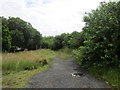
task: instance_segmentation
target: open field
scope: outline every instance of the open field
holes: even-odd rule
[[[2,84],[3,82],[3,89],[4,87],[7,88],[18,88],[22,87],[21,88],[25,87],[26,83],[29,81],[30,77],[31,77],[37,73],[42,71],[46,69],[47,69],[47,68],[50,63],[54,58],[55,54],[53,51],[46,49],[40,49],[42,50],[30,51],[23,52],[13,53],[3,53],[3,60],[2,65],[3,75],[3,79]]]

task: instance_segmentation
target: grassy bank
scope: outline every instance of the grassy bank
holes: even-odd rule
[[[26,83],[29,81],[30,77],[31,77],[36,74],[47,69],[48,66],[54,58],[55,54],[53,51],[46,49],[40,49],[42,50],[30,51],[15,53],[3,53],[3,60],[2,64],[3,76],[3,80],[2,82],[3,88],[21,88],[26,87]]]
[[[63,48],[55,52],[60,56],[61,59],[65,60],[69,59],[67,58],[72,55],[72,49],[70,49],[66,47],[64,48]]]
[[[115,87],[120,88],[120,72],[118,68],[111,68],[113,67],[109,68],[105,67],[107,68],[94,67],[92,66],[88,68],[87,69],[87,70],[97,77],[103,80],[108,84],[111,85],[111,86],[117,88]]]
[[[77,50],[73,50],[72,53],[72,57],[73,55],[75,59],[76,57],[76,59],[81,66],[83,66],[83,68],[84,68],[94,75],[98,78],[104,80],[105,82],[113,87],[115,87],[120,88],[120,72],[119,68],[115,68],[114,65],[110,67],[103,67],[95,66],[91,65],[90,67],[89,63],[85,65],[85,66],[81,64],[81,62],[79,58],[79,51]],[[106,66],[104,64],[103,62],[103,66]],[[102,66],[102,63],[101,64]]]

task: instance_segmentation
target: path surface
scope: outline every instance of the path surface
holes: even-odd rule
[[[102,81],[101,81],[96,78],[80,67],[79,67],[75,61],[72,57],[71,58],[70,56],[68,60],[63,60],[58,57],[60,56],[56,56],[56,58],[53,62],[53,63],[49,68],[49,69],[45,71],[38,74],[31,78],[31,80],[27,85],[27,87],[32,88],[105,88],[110,87]],[[83,73],[84,75],[85,73],[85,75],[78,77],[73,77],[71,74],[71,73],[79,71]]]

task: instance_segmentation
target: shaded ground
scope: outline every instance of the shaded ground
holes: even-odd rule
[[[30,82],[27,85],[27,87],[32,88],[108,88],[109,86],[104,82],[100,80],[99,80],[80,67],[79,67],[75,61],[72,57],[69,57],[68,60],[64,60],[60,59],[58,55],[57,55],[55,60],[54,60],[52,65],[49,68],[49,69],[43,72],[36,75],[37,76],[32,77]],[[84,75],[79,77],[74,77],[70,74],[78,71],[81,72],[86,75]]]

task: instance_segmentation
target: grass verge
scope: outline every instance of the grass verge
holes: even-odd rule
[[[66,47],[63,48],[55,52],[59,54],[57,55],[60,55],[60,58],[64,60],[68,60],[66,59],[70,58],[68,57],[72,55],[72,49],[70,49]]]
[[[118,88],[120,88],[120,72],[119,68],[112,67],[114,66],[114,65],[108,68],[109,67],[100,67],[98,66],[88,65],[86,63],[85,68],[86,67],[85,69],[87,70],[98,78],[103,80],[108,84],[113,87]],[[81,65],[81,61],[79,59],[80,54],[79,56],[79,50],[72,50],[72,56],[77,60],[80,65],[83,66],[84,69],[84,66],[82,65]],[[104,63],[103,66],[105,66]]]
[[[48,65],[43,66],[45,67],[41,67],[37,69],[33,70],[28,70],[16,72],[11,72],[10,74],[3,76],[2,83],[2,87],[5,88],[26,88],[26,84],[29,82],[30,78],[36,74],[41,72],[47,69]]]
[[[68,54],[64,53],[66,52],[57,51],[56,52],[60,57],[62,60],[67,60],[68,58]]]
[[[120,73],[119,69],[115,68],[106,68],[108,67],[105,68],[93,67],[92,66],[86,69],[97,77],[103,80],[108,84],[115,88],[120,88]]]
[[[30,51],[25,52],[13,53],[5,53],[3,54],[2,71],[3,69],[2,78],[2,87],[5,88],[25,88],[27,83],[28,83],[30,78],[36,74],[43,71],[47,69],[47,68],[50,64],[54,58],[55,57],[55,53],[53,51],[46,49],[40,49],[42,50]],[[43,63],[44,60],[45,62],[45,59],[47,63]]]

